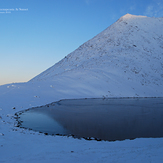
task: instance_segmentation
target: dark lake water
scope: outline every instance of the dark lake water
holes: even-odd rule
[[[63,135],[72,136],[78,138],[92,139],[101,140],[106,140],[110,141],[130,139],[141,138],[154,138],[163,137],[163,98],[122,98],[118,99],[88,99],[66,100],[62,100],[45,106],[33,108],[20,112],[16,113],[16,118],[18,123],[18,127],[21,127],[45,133],[51,135]]]

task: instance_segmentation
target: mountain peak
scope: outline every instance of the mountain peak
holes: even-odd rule
[[[119,21],[132,19],[139,18],[147,18],[147,16],[137,15],[133,15],[128,13],[126,14],[119,19],[117,20]]]
[[[88,92],[91,88],[97,92],[106,92],[107,96],[163,96],[163,73],[162,68],[163,70],[163,32],[162,28],[163,24],[163,18],[149,18],[145,16],[139,16],[128,14],[123,16],[116,22],[100,33],[99,34],[82,45],[77,49],[68,55],[63,59],[50,68],[31,80],[32,81],[49,81],[53,82],[62,80],[63,82],[67,80],[71,81],[70,84],[74,82],[74,85],[70,85],[70,88],[80,87],[82,91],[84,87]],[[101,85],[105,85],[105,88],[101,86]]]
[[[142,18],[146,18],[148,16],[138,15],[133,15],[128,13],[123,16],[121,17],[128,18],[132,18],[137,17]]]
[[[134,17],[137,15],[133,15],[128,13],[123,16],[121,17],[125,18]]]

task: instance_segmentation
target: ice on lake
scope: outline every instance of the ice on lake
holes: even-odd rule
[[[92,139],[113,141],[116,140],[120,140],[140,138],[147,138],[151,137],[154,138],[163,137],[163,98],[117,98],[113,99],[86,99],[66,100],[62,100],[45,106],[33,108],[15,114],[17,115],[18,126],[51,135],[65,135],[80,138]]]

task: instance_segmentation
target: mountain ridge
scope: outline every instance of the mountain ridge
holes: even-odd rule
[[[63,59],[42,73],[28,82],[43,81],[52,81],[57,80],[58,76],[59,78],[66,77],[71,78],[75,81],[72,83],[78,82],[85,86],[89,89],[91,78],[92,76],[92,82],[96,82],[96,88],[101,86],[97,83],[101,83],[105,81],[105,85],[108,92],[116,92],[114,94],[116,97],[118,87],[123,87],[133,93],[136,89],[140,88],[139,93],[134,93],[142,96],[141,90],[145,89],[143,92],[149,92],[145,90],[154,89],[151,91],[163,95],[163,91],[159,89],[163,87],[163,30],[161,30],[163,26],[163,18],[152,18],[144,16],[137,16],[129,14],[126,14],[119,19],[113,24],[97,35],[83,44],[73,52],[69,54]],[[117,88],[114,86],[116,80]],[[111,89],[113,86],[115,90]],[[123,94],[121,90],[121,95]]]

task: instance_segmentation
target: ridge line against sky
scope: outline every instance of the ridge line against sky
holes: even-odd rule
[[[128,13],[135,15],[143,15],[151,17],[163,17],[163,0],[132,0],[134,1],[126,0],[69,0],[52,1],[50,0],[2,0],[0,3],[0,21],[1,37],[0,42],[1,46],[0,55],[0,85],[15,82],[24,82],[29,80],[43,71],[50,67],[80,46],[82,44],[92,38],[112,24],[122,16]],[[14,11],[7,11],[4,9],[14,9]]]

